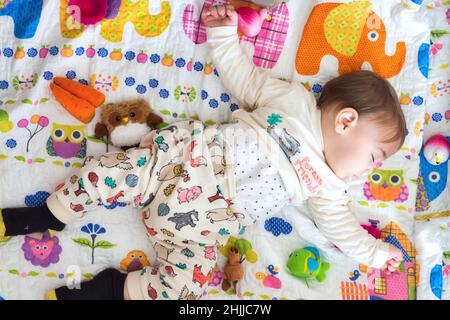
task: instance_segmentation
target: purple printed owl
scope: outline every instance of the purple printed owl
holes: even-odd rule
[[[65,125],[57,123],[53,123],[52,133],[47,142],[47,153],[51,156],[58,156],[62,158],[67,159],[75,157],[80,158],[86,158],[87,140],[85,137],[85,133],[86,127],[83,125]]]

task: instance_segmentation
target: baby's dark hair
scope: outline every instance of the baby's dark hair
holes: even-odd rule
[[[373,72],[365,70],[361,70],[342,75],[327,82],[318,101],[318,107],[322,112],[328,111],[332,108],[338,110],[347,107],[352,107],[358,112],[359,116],[370,116],[384,127],[392,128],[392,133],[387,139],[381,142],[392,142],[399,141],[399,148],[404,142],[407,132],[406,123],[396,91],[388,81]]]

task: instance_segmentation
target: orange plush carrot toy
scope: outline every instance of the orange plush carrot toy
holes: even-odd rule
[[[69,79],[61,77],[54,77],[54,83],[50,84],[50,88],[57,101],[74,117],[84,123],[89,123],[95,115],[95,108],[103,104],[105,97],[102,93],[90,87]]]

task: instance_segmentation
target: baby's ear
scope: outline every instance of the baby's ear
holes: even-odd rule
[[[157,124],[159,124],[163,122],[163,119],[159,116],[152,112],[148,114],[146,121],[149,127],[153,129],[155,128]]]
[[[102,123],[97,123],[95,127],[95,137],[98,139],[102,138],[106,136],[108,136],[108,131],[106,126]]]

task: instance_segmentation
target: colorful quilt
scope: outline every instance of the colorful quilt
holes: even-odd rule
[[[370,68],[389,80],[397,91],[408,123],[408,134],[401,150],[388,161],[377,163],[373,172],[363,181],[354,181],[350,190],[353,210],[363,226],[374,236],[399,247],[404,252],[404,262],[396,273],[388,275],[355,262],[346,257],[322,236],[308,216],[306,207],[289,207],[247,229],[237,238],[230,238],[228,245],[239,244],[246,273],[237,288],[224,292],[220,285],[227,246],[220,249],[218,266],[205,293],[204,299],[449,299],[450,225],[448,178],[448,163],[439,168],[440,189],[435,188],[434,168],[424,163],[420,153],[423,140],[435,132],[449,136],[449,77],[448,73],[450,8],[449,1],[392,0],[370,1],[328,1],[306,0],[280,2],[270,7],[270,18],[262,21],[262,32],[254,38],[241,37],[241,45],[255,65],[280,78],[299,82],[318,96],[325,82],[337,75],[352,70]],[[74,19],[67,0],[0,0],[0,170],[0,207],[40,206],[62,180],[77,170],[87,155],[97,156],[116,148],[94,137],[94,128],[99,119],[99,113],[88,126],[78,122],[55,101],[48,87],[54,76],[63,76],[91,86],[105,93],[108,102],[124,101],[138,97],[146,98],[167,124],[186,118],[199,119],[209,124],[230,122],[231,113],[241,106],[223,86],[208,54],[205,29],[199,18],[203,4],[224,3],[228,0],[110,0],[107,17],[94,27],[81,27]],[[120,202],[112,202],[58,233],[48,232],[39,242],[29,237],[0,238],[0,299],[42,299],[46,290],[90,279],[103,268],[112,267],[127,272],[155,262],[155,257],[146,235],[139,212]],[[291,252],[307,246],[318,248],[322,260],[331,264],[324,282],[294,278],[285,266]],[[56,140],[62,131],[67,139],[62,145]]]

